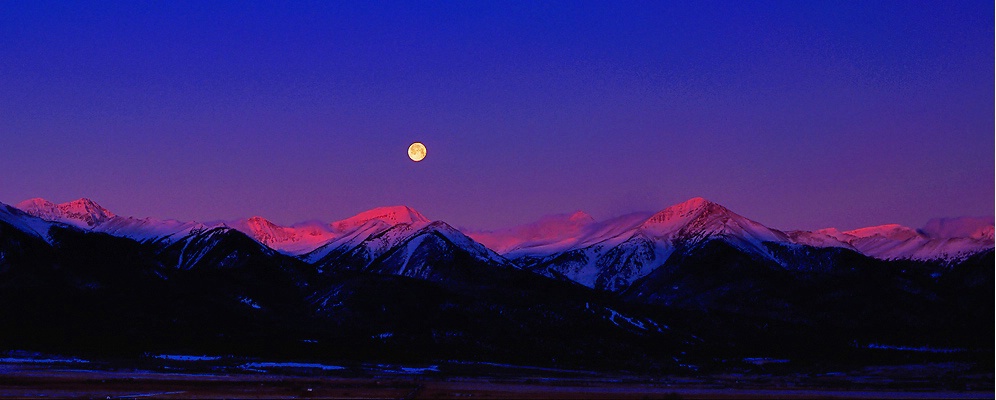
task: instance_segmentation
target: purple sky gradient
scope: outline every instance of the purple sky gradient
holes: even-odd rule
[[[700,195],[767,225],[781,229],[852,228],[891,222],[920,227],[931,217],[994,214],[994,6],[991,1],[927,2],[667,2],[295,2],[128,2],[0,1],[0,201],[10,204],[35,196],[60,202],[88,196],[118,214],[200,220],[263,216],[283,225],[308,219],[337,220],[376,206],[406,204],[435,219],[470,228],[496,228],[531,221],[542,215],[584,210],[599,219],[634,211],[652,211]],[[426,143],[428,157],[417,165],[406,158],[407,145],[416,140]]]

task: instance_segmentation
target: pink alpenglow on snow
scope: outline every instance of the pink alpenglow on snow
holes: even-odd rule
[[[332,223],[332,227],[335,231],[342,232],[348,232],[369,222],[374,220],[384,222],[390,225],[405,224],[427,224],[431,221],[418,212],[406,206],[391,206],[389,207],[381,207],[362,212],[356,215],[343,220]]]
[[[716,236],[735,237],[758,242],[770,241],[775,242],[787,240],[785,233],[768,228],[761,224],[741,216],[718,204],[699,197],[669,207],[656,214],[646,221],[641,227],[645,232],[671,238],[685,238],[689,236]]]
[[[281,252],[292,254],[297,254],[313,250],[337,236],[329,229],[324,227],[309,225],[284,227],[267,220],[262,217],[256,216],[245,220],[233,222],[232,227],[252,237],[261,243]]]
[[[955,224],[949,229],[941,229],[938,223],[930,224],[922,230],[917,230],[897,224],[889,224],[862,228],[844,232],[831,228],[816,231],[801,243],[821,247],[848,247],[870,256],[882,259],[914,259],[918,260],[959,259],[993,247],[993,227],[992,222],[985,226],[985,218],[968,218],[959,220],[972,222]],[[827,240],[820,246],[812,238],[820,237],[833,239]],[[834,239],[841,244],[833,243]],[[928,230],[933,234],[925,234]]]
[[[91,228],[115,217],[114,214],[89,199],[82,198],[69,202],[58,204],[39,198],[33,198],[19,203],[16,207],[31,215],[48,220],[57,220],[80,227]]]
[[[452,240],[472,242],[481,246],[480,254],[493,252],[511,260],[534,263],[561,253],[572,253],[588,262],[574,269],[579,281],[594,284],[599,270],[611,263],[634,263],[630,277],[636,277],[666,260],[678,244],[688,245],[718,239],[755,254],[770,256],[765,242],[822,247],[841,247],[881,259],[958,260],[993,247],[993,218],[967,218],[933,219],[920,231],[896,223],[843,231],[832,228],[811,231],[779,231],[742,216],[723,206],[700,197],[670,206],[654,214],[634,213],[599,222],[583,211],[544,217],[535,222],[499,230],[462,232],[458,235],[449,235]],[[432,221],[408,206],[380,207],[361,212],[351,217],[330,223],[311,221],[284,227],[259,216],[241,220],[205,223],[118,216],[89,199],[82,199],[60,204],[36,198],[19,203],[17,208],[42,220],[144,241],[174,241],[195,230],[224,227],[238,230],[272,249],[313,262],[335,253],[345,252],[364,242],[368,248],[386,248],[405,240],[431,225]],[[48,230],[40,225],[33,230],[43,235]],[[445,232],[457,231],[448,225]]]

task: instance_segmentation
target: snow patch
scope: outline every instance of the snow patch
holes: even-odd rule
[[[872,343],[865,347],[869,349],[890,350],[909,352],[928,353],[957,353],[966,351],[965,349],[957,348],[941,348],[925,346],[901,346]]]
[[[347,367],[314,363],[284,362],[251,362],[239,366],[240,369],[264,372],[268,369],[279,368],[289,368],[312,369],[316,369],[328,371],[337,370],[343,370]]]
[[[30,363],[45,364],[68,363],[89,363],[88,360],[73,358],[32,358],[10,357],[0,357],[0,363]]]
[[[261,308],[255,301],[248,297],[242,297],[241,299],[240,297],[240,302],[254,309],[261,309]]]
[[[174,361],[216,361],[222,359],[222,356],[192,355],[180,355],[162,354],[153,356],[153,358]]]

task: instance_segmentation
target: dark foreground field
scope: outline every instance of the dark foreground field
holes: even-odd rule
[[[736,374],[650,377],[493,365],[472,364],[408,367],[381,365],[345,367],[311,364],[252,362],[235,369],[212,362],[194,362],[191,368],[178,368],[173,361],[148,364],[147,368],[115,367],[111,364],[60,360],[21,360],[8,358],[0,363],[0,398],[251,398],[446,399],[450,398],[521,399],[545,398],[562,399],[788,398],[993,398],[993,374],[968,372],[963,365],[948,363],[866,368],[855,371],[808,374]],[[463,376],[440,372],[462,370]]]

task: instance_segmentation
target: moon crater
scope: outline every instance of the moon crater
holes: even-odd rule
[[[422,143],[418,142],[414,142],[409,146],[408,151],[408,155],[411,160],[418,162],[425,158],[427,152],[425,147]]]

